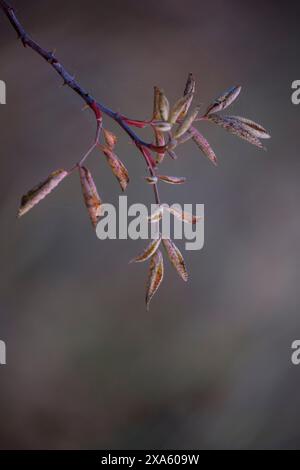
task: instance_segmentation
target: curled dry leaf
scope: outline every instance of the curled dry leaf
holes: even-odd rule
[[[236,87],[232,87],[224,92],[224,93],[214,100],[214,102],[209,106],[207,110],[206,115],[208,115],[212,113],[216,113],[225,109],[231,105],[237,98],[239,95],[241,91],[241,86],[234,86]]]
[[[163,244],[170,260],[177,272],[184,281],[187,282],[188,280],[188,273],[185,264],[184,259],[180,251],[173,241],[169,239],[163,239]]]
[[[171,111],[169,121],[171,124],[175,124],[177,120],[182,114],[185,110],[186,113],[189,108],[193,98],[193,93],[188,93],[190,94],[185,95],[176,102]]]
[[[245,140],[251,144],[257,146],[258,148],[265,149],[264,147],[258,138],[243,125],[243,123],[229,116],[222,117],[216,114],[212,114],[207,117],[210,121],[220,126],[230,133],[239,137]]]
[[[259,124],[249,119],[243,117],[237,116],[230,116],[230,118],[236,120],[236,121],[241,123],[241,125],[256,137],[260,139],[270,139],[271,137],[269,133]]]
[[[127,186],[129,182],[129,177],[128,172],[126,168],[119,158],[118,158],[112,150],[105,146],[101,145],[100,147],[106,158],[114,174],[118,180],[121,187],[122,191],[125,191]]]
[[[197,116],[199,112],[200,108],[198,105],[192,112],[191,114],[187,115],[179,126],[174,135],[174,138],[177,139],[186,133],[189,129],[193,123]]]
[[[191,127],[189,130],[190,135],[192,136],[193,140],[207,158],[216,166],[217,166],[217,158],[214,152],[206,138],[195,128]]]
[[[117,137],[110,131],[106,129],[103,128],[103,132],[106,145],[110,150],[113,150],[115,146],[117,141]]]
[[[159,100],[158,102],[159,106],[159,110],[161,118],[164,121],[168,121],[169,116],[170,108],[169,102],[166,96],[163,91],[164,90],[159,90]]]
[[[161,238],[160,237],[158,238],[153,240],[152,239],[150,243],[142,253],[131,261],[132,262],[143,262],[147,260],[155,253],[159,246],[161,242]]]
[[[86,206],[93,226],[96,227],[98,222],[101,215],[101,209],[102,203],[92,176],[89,170],[83,166],[79,166],[79,172],[82,190],[84,201]]]
[[[197,216],[173,207],[165,206],[163,210],[165,209],[166,210],[176,217],[178,219],[186,223],[192,224],[196,224],[201,218],[202,217]]]
[[[170,184],[181,184],[185,183],[186,179],[185,177],[179,177],[169,176],[161,175],[157,175],[157,178],[160,180]]]
[[[147,310],[149,310],[149,305],[154,295],[158,289],[163,279],[164,274],[164,270],[163,259],[161,251],[157,250],[153,256],[151,257],[149,274],[146,292],[146,302]]]
[[[18,213],[18,217],[21,217],[31,209],[49,194],[69,173],[65,169],[60,169],[53,172],[47,177],[47,179],[40,183],[24,195],[21,200],[21,204]]]

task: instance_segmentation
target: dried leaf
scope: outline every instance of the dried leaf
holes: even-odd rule
[[[188,94],[196,92],[195,91],[195,79],[192,73],[189,73],[187,81],[185,86],[184,95],[188,95]]]
[[[163,91],[164,90],[159,90],[159,110],[161,118],[164,121],[168,121],[170,108],[169,102]]]
[[[154,128],[162,132],[168,132],[172,129],[172,125],[168,122],[162,121],[154,121],[153,124]]]
[[[193,100],[194,94],[192,94],[187,102],[186,105],[183,110],[179,117],[181,119],[183,119],[187,114],[189,110]]]
[[[249,119],[243,117],[237,116],[229,116],[230,118],[235,120],[241,123],[245,128],[247,130],[251,133],[256,137],[260,139],[270,139],[271,137],[269,133],[259,124]]]
[[[212,113],[216,113],[228,107],[236,100],[239,95],[241,91],[241,86],[235,86],[237,87],[232,87],[224,92],[224,93],[214,100],[214,101],[208,108],[206,115],[208,115]]]
[[[188,141],[192,139],[193,135],[188,131],[185,133],[177,140],[178,144],[183,144]]]
[[[154,97],[153,110],[153,114],[152,119],[155,120],[159,120],[161,119],[160,108],[159,101],[160,103],[160,90],[156,85],[154,88]]]
[[[184,118],[187,113],[189,109],[192,102],[195,91],[195,81],[194,77],[192,73],[189,73],[184,92],[184,96],[186,95],[190,95],[190,97],[180,116],[180,118]]]
[[[214,152],[209,143],[206,139],[196,128],[192,127],[191,127],[189,131],[189,132],[193,139],[196,144],[208,159],[216,166],[217,166],[217,158]]]
[[[107,147],[111,150],[113,150],[115,146],[117,141],[117,137],[110,131],[106,129],[103,128],[103,132],[105,140]]]
[[[222,117],[216,114],[212,114],[207,117],[210,121],[222,127],[227,131],[232,134],[237,136],[258,147],[258,148],[265,149],[259,139],[252,134],[254,133],[249,132],[241,122],[234,119],[229,116]]]
[[[188,275],[183,256],[178,248],[171,239],[163,239],[163,243],[167,253],[170,260],[177,272],[184,281],[187,282],[188,280]]]
[[[21,217],[31,209],[43,199],[69,174],[65,169],[60,169],[54,172],[53,172],[48,176],[46,180],[40,183],[24,195],[21,200],[21,204],[18,213],[18,217]]]
[[[79,172],[80,178],[84,200],[86,206],[93,226],[96,227],[98,222],[101,215],[101,209],[102,203],[92,176],[89,170],[83,166],[79,166]]]
[[[185,132],[187,132],[196,118],[199,112],[200,107],[198,105],[192,112],[191,114],[187,115],[179,126],[174,135],[174,138],[177,139],[182,136]]]
[[[165,210],[167,210],[178,219],[186,223],[193,224],[195,224],[202,218],[194,215],[172,207],[167,206],[166,205]]]
[[[129,182],[129,178],[127,169],[121,161],[115,154],[112,150],[105,146],[100,146],[100,147],[102,151],[105,155],[110,166],[114,174],[118,180],[121,187],[122,191],[125,191],[127,186]]]
[[[186,180],[186,178],[184,177],[177,177],[171,176],[157,175],[157,178],[167,183],[172,184],[183,184]]]
[[[143,252],[138,256],[132,260],[130,261],[133,262],[143,262],[150,258],[155,253],[159,246],[161,242],[161,238],[160,237],[157,239],[151,240],[150,244],[149,244]]]
[[[178,100],[173,107],[171,111],[169,121],[171,124],[175,124],[177,120],[182,114],[185,110],[186,113],[188,109],[189,108],[193,98],[193,93],[189,93]]]
[[[150,267],[148,280],[146,294],[146,302],[147,310],[149,310],[149,305],[151,300],[158,289],[163,279],[164,274],[164,270],[163,259],[161,251],[157,250],[155,254],[152,257],[150,263]]]
[[[177,160],[178,157],[176,153],[172,150],[167,150],[168,155],[174,160]]]

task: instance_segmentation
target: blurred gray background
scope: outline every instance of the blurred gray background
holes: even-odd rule
[[[114,109],[135,118],[148,118],[151,113],[153,84],[163,87],[172,102],[181,95],[188,71],[197,75],[197,101],[206,105],[229,85],[242,84],[243,93],[230,112],[252,118],[265,125],[272,135],[267,154],[207,123],[201,127],[219,157],[219,168],[214,168],[190,142],[181,149],[178,161],[164,160],[162,173],[188,177],[188,184],[179,187],[160,185],[165,202],[205,203],[205,249],[185,254],[191,278],[188,284],[183,283],[168,263],[165,280],[148,313],[143,305],[147,266],[127,264],[145,246],[143,241],[99,241],[93,232],[82,199],[77,174],[66,180],[56,191],[20,221],[15,217],[21,195],[55,169],[70,166],[85,152],[94,136],[94,118],[89,111],[81,112],[82,102],[71,90],[61,86],[61,80],[40,57],[22,47],[4,15],[0,12],[0,78],[7,83],[7,105],[0,107],[1,177],[1,299],[0,338],[7,342],[7,365],[0,368],[0,447],[4,449],[83,449],[87,448],[134,449],[216,449],[299,448],[300,438],[300,369],[291,364],[291,342],[300,338],[299,283],[300,186],[299,131],[300,107],[291,105],[291,82],[299,77],[299,4],[292,2],[164,0],[157,2],[125,0],[28,1],[12,0],[27,30],[45,47],[57,49],[57,56],[91,93]],[[152,190],[143,183],[144,163],[128,138],[112,122],[106,123],[119,137],[117,152],[130,171],[129,202],[153,202]],[[120,189],[102,156],[96,152],[88,161],[103,200],[116,204]]]

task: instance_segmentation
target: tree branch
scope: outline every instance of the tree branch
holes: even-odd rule
[[[48,62],[61,77],[64,84],[70,88],[83,99],[87,106],[94,112],[97,122],[97,135],[100,128],[99,123],[102,119],[102,113],[113,119],[129,136],[141,152],[145,160],[150,173],[153,176],[156,172],[154,166],[143,150],[143,148],[154,150],[158,152],[164,152],[165,147],[158,147],[150,143],[145,142],[131,129],[129,124],[144,127],[148,124],[144,121],[137,121],[129,119],[112,110],[96,100],[92,95],[85,90],[65,68],[58,60],[53,51],[46,50],[30,37],[17,17],[14,8],[5,0],[0,0],[0,5],[12,26],[16,32],[24,47],[29,47]],[[97,144],[93,144],[81,161],[82,163],[95,147]],[[156,202],[159,200],[157,185],[155,185],[154,190]]]
[[[145,142],[131,129],[127,123],[127,118],[112,110],[96,100],[92,95],[85,90],[65,68],[58,60],[53,51],[48,51],[40,46],[37,42],[32,39],[19,21],[13,8],[6,0],[0,0],[0,4],[9,21],[23,43],[24,47],[29,47],[46,60],[62,78],[64,83],[82,98],[95,114],[97,119],[101,119],[101,113],[105,114],[117,122],[136,144],[142,145],[154,150],[159,151],[153,144]],[[136,122],[129,119],[128,122]]]

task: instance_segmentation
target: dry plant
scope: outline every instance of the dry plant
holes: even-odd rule
[[[159,221],[166,206],[161,201],[159,193],[159,182],[177,185],[185,183],[185,178],[159,174],[159,167],[166,155],[175,160],[177,156],[175,151],[187,141],[192,140],[213,165],[217,165],[217,158],[210,144],[195,126],[203,121],[213,123],[263,150],[262,140],[270,137],[264,128],[251,120],[237,116],[226,116],[218,114],[229,107],[237,98],[242,90],[240,86],[233,87],[223,93],[210,104],[204,114],[200,115],[199,106],[191,108],[195,92],[195,80],[193,74],[189,74],[183,94],[175,104],[171,106],[163,90],[154,86],[154,105],[152,117],[148,120],[139,120],[131,119],[105,106],[88,93],[63,66],[52,51],[45,50],[29,36],[17,17],[13,8],[4,0],[0,0],[0,4],[10,23],[17,33],[24,47],[29,47],[47,61],[63,79],[63,84],[69,87],[82,98],[86,105],[94,114],[96,121],[96,132],[95,139],[83,157],[69,170],[59,169],[50,174],[47,178],[25,194],[22,198],[17,216],[21,217],[45,197],[68,176],[77,170],[80,178],[84,202],[94,229],[101,216],[102,203],[92,176],[85,164],[88,157],[94,150],[102,152],[119,183],[122,191],[126,190],[129,180],[128,171],[115,152],[117,137],[103,125],[103,116],[113,119],[128,135],[145,161],[149,176],[146,177],[146,183],[152,185],[155,201],[159,208],[151,217],[150,223]],[[148,309],[150,301],[162,282],[164,274],[163,255],[159,248],[163,246],[169,259],[182,279],[187,282],[188,276],[183,256],[172,240],[159,238],[151,241],[142,254],[133,260],[140,263],[150,259],[150,267],[146,293],[146,304]],[[132,128],[145,128],[150,126],[153,131],[153,142],[144,142]],[[169,208],[173,215],[185,222],[193,224],[198,220],[195,216]]]

